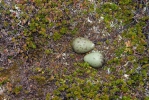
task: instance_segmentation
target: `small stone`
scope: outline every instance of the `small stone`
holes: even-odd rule
[[[78,53],[84,53],[88,52],[94,48],[95,44],[91,41],[88,39],[81,37],[77,37],[79,38],[74,39],[72,43],[72,46],[75,52]]]
[[[84,61],[88,63],[89,63],[90,66],[97,68],[102,66],[104,61],[104,58],[102,54],[98,51],[94,52],[88,54],[84,57]]]

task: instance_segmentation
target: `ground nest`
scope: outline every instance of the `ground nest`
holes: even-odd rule
[[[149,23],[148,1],[122,0],[118,1],[96,0],[66,1],[44,0],[12,1],[2,0],[0,3],[0,73],[0,99],[5,100],[55,100],[75,100],[77,99],[82,100],[86,99],[101,100],[113,100],[117,99],[128,100],[148,100],[149,98],[149,47],[149,33],[148,29]],[[76,54],[71,46],[72,40],[77,37],[82,37],[87,38],[96,44],[94,50],[101,51],[104,55],[104,65],[100,68],[93,68],[82,60],[85,54]]]

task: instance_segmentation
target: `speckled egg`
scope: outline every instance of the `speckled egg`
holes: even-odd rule
[[[88,52],[94,48],[95,44],[91,41],[88,39],[81,37],[77,37],[79,38],[74,39],[72,43],[72,46],[75,52],[78,53],[84,53]]]
[[[84,57],[84,61],[90,64],[90,66],[97,68],[102,66],[104,61],[104,57],[103,56],[100,52],[96,51],[97,52],[93,52],[88,54]]]

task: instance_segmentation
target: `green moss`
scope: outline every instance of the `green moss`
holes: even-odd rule
[[[50,100],[50,93],[47,93],[46,95],[46,99],[44,100]]]
[[[146,96],[144,100],[149,100],[149,96],[147,98]]]
[[[94,77],[95,77],[97,73],[96,74],[96,70],[91,67],[86,63],[77,63],[76,66],[77,67],[76,69],[72,74],[68,75],[56,82],[58,87],[59,88],[55,91],[55,95],[57,95],[57,96],[61,94],[61,92],[66,92],[67,99],[68,98],[80,99],[85,98],[95,98],[95,97],[98,93],[98,91],[100,84],[98,84],[99,82],[99,78],[94,79]],[[80,77],[84,77],[84,76],[87,78],[83,79],[79,78]],[[66,83],[67,81],[67,85]],[[87,77],[88,76],[90,77]]]
[[[0,80],[1,78],[0,86],[7,83],[9,80],[9,78],[7,77],[1,77]]]
[[[35,80],[35,81],[41,85],[46,83],[46,78],[44,76],[36,75],[35,76],[31,76],[31,79]]]
[[[62,100],[60,97],[56,96],[55,96],[51,99],[54,100]]]
[[[106,94],[102,94],[100,97],[101,100],[110,100],[109,97],[110,96]]]
[[[67,33],[68,31],[67,27],[62,27],[60,30],[60,32],[62,35]]]
[[[129,96],[124,96],[123,95],[122,100],[132,100],[132,98]],[[135,100],[136,100],[138,99],[133,99]]]
[[[141,67],[143,68],[149,68],[149,64],[146,64]]]
[[[53,52],[51,49],[46,49],[45,52],[45,54],[49,55],[50,54]]]
[[[35,49],[36,49],[36,44],[32,41],[28,41],[27,43],[28,47]]]
[[[149,60],[146,54],[146,49],[147,43],[146,43],[144,34],[142,32],[143,27],[145,26],[145,22],[149,18],[144,16],[143,18],[139,19],[137,23],[130,26],[122,33],[122,38],[124,38],[120,42],[115,39],[112,44],[110,39],[105,40],[107,45],[118,48],[113,52],[110,48],[107,52],[114,56],[110,57],[106,63],[104,68],[96,69],[90,67],[87,63],[81,62],[74,62],[74,65],[70,66],[61,65],[62,66],[54,69],[48,66],[48,68],[42,68],[40,65],[34,66],[33,70],[31,70],[34,75],[29,78],[39,85],[42,85],[42,88],[37,89],[37,97],[43,97],[43,88],[46,88],[46,84],[51,82],[56,88],[53,93],[47,93],[45,98],[48,100],[52,98],[52,100],[61,100],[63,95],[68,99],[77,99],[84,100],[82,99],[105,100],[114,100],[118,99],[127,100],[136,99],[136,90],[138,94],[145,90],[144,86],[145,86],[148,79],[147,72],[148,74],[148,64]],[[79,36],[81,35],[76,33],[87,31],[86,26],[91,28],[95,24],[99,24],[97,20],[101,17],[104,17],[103,22],[101,23],[110,34],[112,36],[114,32],[118,29],[121,24],[125,26],[134,20],[134,14],[131,10],[135,10],[135,3],[130,0],[120,0],[118,4],[111,2],[105,2],[103,4],[98,0],[95,5],[89,1],[77,2],[71,0],[65,1],[58,0],[58,1],[53,0],[49,1],[43,0],[35,0],[31,2],[25,1],[25,4],[19,4],[20,9],[24,12],[20,15],[20,19],[24,28],[18,29],[17,23],[20,21],[9,11],[10,7],[7,11],[0,9],[1,17],[5,18],[3,14],[13,20],[11,21],[4,20],[3,24],[5,28],[12,26],[17,29],[11,32],[10,30],[9,35],[15,36],[17,30],[21,31],[21,36],[12,38],[12,43],[19,43],[18,40],[23,40],[24,44],[22,48],[23,48],[23,52],[27,51],[32,53],[27,56],[28,59],[32,58],[36,60],[41,57],[37,56],[39,54],[43,57],[42,53],[46,54],[46,57],[50,55],[53,51],[49,49],[45,48],[48,44],[51,39],[58,42],[69,35],[73,37]],[[0,86],[12,80],[8,78],[12,75],[11,73],[17,72],[18,66],[14,64],[11,68],[5,69],[0,69],[0,81],[1,79]],[[89,25],[86,19],[88,15],[92,15],[95,14],[95,22]],[[12,92],[17,95],[21,93],[23,86],[16,86]],[[131,41],[131,47],[126,47],[123,41],[127,40]],[[110,23],[116,21],[116,25],[111,29]],[[77,56],[73,53],[69,55],[73,59]],[[79,2],[80,6],[79,11],[76,6],[78,2]],[[15,82],[19,83],[21,79],[17,78]],[[97,42],[98,46],[100,44],[104,45],[101,40],[101,43]],[[13,59],[12,55],[7,57],[10,59]],[[123,75],[128,74],[128,79]],[[75,11],[72,16],[72,9]],[[107,72],[110,68],[110,73],[107,74]],[[139,4],[139,8],[144,5]],[[73,26],[74,23],[77,23],[77,25]],[[30,6],[27,6],[29,2]],[[16,9],[13,6],[12,9]],[[28,94],[28,91],[24,92]],[[142,95],[141,99],[144,98]],[[53,65],[53,61],[51,65],[49,66]],[[51,37],[51,33],[53,33]],[[49,96],[52,95],[52,97]]]
[[[61,38],[61,34],[60,34],[57,32],[55,32],[53,36],[52,36],[54,40],[55,41],[60,39]]]
[[[119,57],[124,53],[125,47],[119,47],[119,48],[115,50],[115,53],[117,57]]]
[[[13,90],[13,91],[17,96],[22,90],[22,86],[16,86]]]
[[[74,28],[73,30],[70,30],[70,32],[72,35],[76,35],[78,32],[78,28]]]

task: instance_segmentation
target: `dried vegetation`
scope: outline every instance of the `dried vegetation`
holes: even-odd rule
[[[12,1],[2,0],[0,2],[0,99],[5,100],[59,100],[74,100],[78,99],[81,100],[85,99],[100,100],[117,100],[148,100],[149,98],[149,24],[149,2],[146,0],[16,0]],[[72,39],[80,36],[88,38],[96,44],[95,49],[103,52],[105,57],[105,63],[103,67],[98,69],[93,68],[83,61],[84,54],[77,54],[72,50],[71,45]]]

